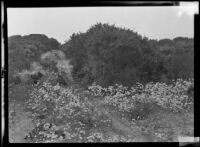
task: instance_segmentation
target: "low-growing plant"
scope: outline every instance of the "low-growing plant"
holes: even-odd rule
[[[88,90],[82,90],[71,87],[64,87],[55,82],[51,83],[52,78],[48,79],[41,84],[36,85],[27,102],[27,107],[32,113],[33,122],[34,122],[36,126],[40,126],[44,124],[52,124],[53,128],[45,130],[43,127],[32,139],[33,142],[49,142],[64,141],[71,142],[75,141],[82,142],[92,141],[90,137],[91,133],[91,130],[96,129],[103,128],[107,125],[111,125],[109,118],[102,114],[98,113],[95,109],[94,102],[101,103],[105,106],[113,107],[117,112],[126,113],[129,119],[143,119],[149,115],[155,105],[175,111],[187,111],[192,103],[188,103],[187,89],[193,84],[193,80],[184,81],[179,79],[170,84],[160,83],[149,83],[145,85],[138,83],[130,88],[117,84],[106,88],[95,84],[88,87]],[[100,136],[101,139],[96,141],[104,141]]]
[[[35,88],[30,95],[30,97],[27,103],[27,107],[32,113],[32,119],[36,126],[40,126],[47,123],[55,125],[57,127],[68,124],[71,127],[65,128],[67,130],[65,139],[70,139],[78,137],[80,135],[79,131],[81,130],[86,132],[94,128],[99,128],[102,124],[106,127],[106,123],[103,123],[102,120],[105,121],[108,119],[97,115],[92,105],[88,100],[86,92],[79,93],[78,90],[74,89],[71,87],[63,87],[58,84],[53,86],[50,82],[45,82],[41,85],[35,86]],[[32,141],[35,142],[41,141],[41,137],[42,135],[44,140],[54,140],[55,135],[51,133],[57,130],[51,130],[51,132],[45,131],[46,134],[50,134],[48,138],[44,137],[44,132],[41,136],[41,132],[45,130],[39,129],[42,130],[31,134],[38,134],[34,137],[32,136]],[[81,129],[77,132],[77,128]],[[64,130],[62,127],[61,131]],[[69,137],[71,133],[71,138]]]
[[[106,88],[100,86],[95,84],[95,83],[88,87],[88,90],[92,95],[97,96],[104,96],[104,103],[107,104],[112,105],[116,107],[121,111],[128,111],[132,110],[136,107],[138,103],[142,106],[143,105],[152,104],[156,104],[164,108],[166,108],[170,109],[174,111],[186,111],[191,108],[190,107],[192,104],[192,98],[188,96],[187,91],[193,84],[193,79],[186,80],[178,79],[176,81],[172,81],[172,84],[160,83],[159,82],[155,83],[148,83],[144,85],[137,83],[132,87],[128,89],[128,88],[121,85],[116,84],[115,86],[110,86]]]

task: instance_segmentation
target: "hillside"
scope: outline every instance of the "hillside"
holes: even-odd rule
[[[97,23],[89,28],[85,33],[74,33],[66,43],[60,44],[56,39],[50,38],[42,34],[34,34],[23,36],[17,35],[8,37],[9,93],[9,142],[26,142],[30,143],[43,142],[165,142],[178,141],[178,136],[193,136],[194,130],[194,114],[193,110],[194,98],[193,92],[194,86],[194,40],[190,38],[179,37],[172,39],[153,40],[142,36],[136,32],[129,29],[120,28],[113,25]]]

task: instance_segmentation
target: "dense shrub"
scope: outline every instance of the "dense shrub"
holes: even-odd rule
[[[70,79],[68,80],[73,81],[72,72],[72,67],[73,69],[72,65],[71,65],[69,60],[59,60],[56,65],[56,66],[58,70],[58,74],[62,75],[62,74],[66,75],[67,79]]]
[[[41,34],[30,34],[32,35],[22,36],[18,35],[9,37],[8,40],[8,54],[9,58],[8,58],[9,78],[9,83],[13,82],[12,81],[12,76],[17,72],[15,71],[20,72],[23,70],[28,70],[30,67],[32,62],[38,62],[40,59],[41,54],[45,53],[45,52],[60,48],[60,43],[54,39],[53,39]]]
[[[190,38],[186,38],[180,37],[173,40],[168,39],[156,40],[151,40],[142,36],[133,30],[117,27],[113,25],[97,23],[89,28],[85,33],[74,33],[66,43],[61,46],[61,49],[72,62],[73,67],[73,76],[76,81],[84,81],[86,87],[96,81],[98,85],[105,86],[114,85],[112,84],[118,83],[129,87],[137,82],[145,83],[162,81],[167,82],[173,79],[182,78],[182,79],[193,78],[194,64],[194,40]]]
[[[64,53],[62,51],[58,50],[52,50],[54,51],[50,51],[45,53],[41,55],[41,63],[46,70],[49,70],[55,72],[59,75],[60,80],[63,80],[64,83],[68,83],[65,81],[67,80],[71,82],[73,81],[72,72],[73,67],[70,62],[70,60],[67,60]]]
[[[46,67],[51,68],[55,68],[55,66],[57,63],[57,61],[62,60],[66,59],[65,58],[65,54],[61,51],[57,50],[51,50],[53,51],[49,51],[42,54],[41,55],[40,59],[43,66]]]
[[[39,130],[35,132],[34,131],[30,133],[29,138],[34,142],[42,142],[46,141],[49,142],[60,141],[67,141],[71,142],[76,141],[84,142],[91,141],[91,134],[93,129],[100,129],[110,125],[111,123],[107,116],[96,111],[93,101],[101,102],[104,106],[110,106],[119,112],[127,114],[128,118],[132,120],[135,119],[144,119],[153,110],[153,106],[156,105],[166,109],[170,109],[174,111],[180,111],[184,112],[190,109],[190,107],[193,103],[192,100],[189,104],[188,100],[187,89],[193,84],[193,80],[185,81],[179,79],[170,85],[163,83],[149,83],[145,85],[138,83],[131,88],[128,88],[121,85],[110,86],[106,88],[94,84],[88,87],[88,90],[80,90],[70,87],[63,87],[58,84],[53,85],[49,82],[45,82],[41,85],[35,86],[35,89],[31,92],[30,98],[27,102],[27,107],[32,113],[33,121]],[[55,126],[45,130],[44,126]],[[102,137],[99,141],[105,140],[106,136]],[[97,141],[95,137],[93,133],[93,139]],[[55,133],[60,131],[59,135]]]
[[[35,84],[40,81],[40,80],[43,76],[45,73],[45,71],[40,71],[42,72],[34,70],[32,71],[28,70],[24,70],[18,73],[13,76],[14,78],[14,80],[13,80],[15,84],[21,84],[19,83],[24,84],[28,84],[26,85],[31,84]]]
[[[78,93],[76,90],[69,87],[68,88],[64,88],[57,84],[53,86],[53,85],[44,81],[43,85],[37,86],[33,91],[30,96],[30,98],[27,102],[27,108],[32,112],[32,116],[33,120],[37,127],[38,127],[44,124],[51,124],[54,126],[51,130],[45,131],[41,128],[38,133],[31,132],[37,137],[33,137],[33,135],[29,135],[29,140],[32,136],[32,141],[36,142],[40,142],[42,138],[48,141],[53,141],[59,138],[57,134],[55,138],[55,132],[59,130],[64,131],[64,134],[68,137],[64,138],[70,140],[76,139],[76,141],[80,140],[84,140],[83,136],[85,136],[80,132],[88,133],[93,128],[98,128],[103,125],[104,126],[109,125],[109,123],[103,123],[108,119],[105,117],[93,117],[99,114],[94,114],[98,112],[93,112],[93,107],[91,103],[87,99],[87,95],[83,93]],[[39,132],[43,132],[43,137],[41,137],[41,133]],[[45,133],[48,137],[44,136]],[[75,129],[79,128],[79,130]]]
[[[193,85],[193,80],[191,79],[187,81],[180,79],[175,80],[177,81],[173,81],[173,83],[168,85],[165,83],[149,83],[145,85],[138,83],[130,89],[121,85],[109,86],[108,88],[104,88],[98,85],[94,84],[88,88],[90,92],[94,95],[97,95],[104,96],[104,103],[116,106],[119,110],[124,111],[128,111],[136,106],[137,103],[153,103],[163,107],[163,108],[167,108],[171,109],[175,111],[183,111],[189,109],[192,103],[192,99],[188,96],[187,92],[189,88]]]
[[[137,33],[131,30],[117,27],[114,25],[104,24],[98,23],[90,27],[86,33],[78,33],[71,36],[69,41],[64,44],[61,48],[65,53],[72,61],[73,68],[73,75],[76,79],[81,81],[87,79],[89,85],[90,83],[89,79],[93,79],[90,81],[96,81],[100,85],[111,85],[114,83],[120,83],[124,85],[130,85],[137,81],[140,81],[140,74],[141,64],[152,61],[153,66],[149,66],[149,68],[156,68],[157,64],[154,61],[157,57],[152,49],[148,47],[148,43],[147,40]],[[147,57],[148,54],[148,61],[146,61]]]
[[[98,23],[83,33],[72,34],[69,41],[62,45],[60,51],[60,43],[54,39],[40,34],[33,34],[25,36],[13,36],[8,39],[9,70],[8,74],[9,86],[9,100],[27,101],[27,109],[33,113],[32,117],[36,127],[29,135],[30,142],[48,142],[67,141],[71,142],[75,141],[82,142],[125,140],[120,135],[113,138],[108,138],[97,128],[101,128],[109,127],[110,123],[108,118],[96,111],[96,106],[93,102],[100,102],[104,105],[116,111],[126,115],[131,119],[142,119],[148,116],[155,105],[167,109],[184,112],[189,110],[193,105],[193,81],[194,70],[194,39],[179,37],[174,39],[150,40],[129,29],[120,28],[113,25]],[[95,132],[91,130],[95,129],[99,130]],[[170,80],[177,79],[174,81]]]

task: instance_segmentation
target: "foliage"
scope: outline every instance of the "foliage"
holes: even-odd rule
[[[87,97],[84,93],[80,94],[74,89],[70,88],[64,88],[57,84],[53,86],[49,83],[44,82],[42,86],[35,86],[38,87],[34,89],[30,96],[30,98],[27,103],[28,104],[27,108],[32,112],[32,116],[33,120],[37,127],[41,128],[37,135],[35,142],[41,141],[40,133],[43,132],[42,138],[46,140],[58,139],[58,134],[56,138],[54,132],[59,130],[64,131],[64,133],[67,137],[67,139],[72,141],[74,140],[78,141],[79,140],[85,141],[81,136],[83,136],[82,132],[89,133],[90,129],[96,127],[94,128],[99,128],[99,125],[109,125],[103,122],[108,118],[101,117],[97,119],[95,117],[95,113],[93,112],[93,108],[92,104],[88,101],[86,101]],[[51,124],[56,127],[54,127],[45,131],[44,129],[40,126],[44,124]],[[30,135],[31,140],[34,141],[33,135]],[[77,127],[81,130],[76,130]],[[59,126],[63,126],[62,128]],[[31,133],[34,134],[34,132]]]
[[[45,53],[41,55],[41,63],[46,70],[51,70],[49,71],[57,72],[59,74],[60,78],[64,80],[65,81],[67,79],[71,81],[72,83],[73,79],[72,74],[72,70],[73,66],[71,65],[70,60],[67,60],[64,53],[62,51],[58,50],[52,50],[54,51],[50,51]]]
[[[73,69],[73,76],[76,81],[85,81],[87,86],[96,81],[98,85],[104,86],[113,85],[115,82],[123,85],[130,86],[138,82],[146,83],[151,81],[156,82],[160,81],[167,82],[173,79],[181,78],[185,79],[189,78],[193,78],[193,70],[194,62],[193,51],[194,47],[193,43],[193,39],[179,37],[172,40],[168,39],[156,40],[150,40],[129,29],[120,28],[113,25],[97,23],[89,28],[85,33],[81,33],[73,34],[68,42],[62,45],[61,49],[65,52],[68,58],[72,61]]]
[[[27,107],[32,113],[32,118],[37,128],[31,132],[27,137],[33,142],[59,142],[57,141],[66,142],[88,142],[92,141],[99,142],[105,141],[107,137],[103,134],[94,133],[93,130],[98,130],[101,132],[104,127],[109,127],[111,123],[107,116],[104,115],[95,110],[95,106],[93,102],[96,98],[105,106],[112,106],[116,111],[128,114],[130,119],[134,120],[146,118],[153,108],[154,104],[166,109],[170,109],[176,112],[180,111],[184,112],[190,109],[190,107],[193,103],[192,99],[189,99],[187,92],[188,88],[192,86],[193,80],[186,81],[179,79],[170,85],[163,83],[149,83],[145,85],[138,83],[130,88],[118,84],[104,88],[98,85],[94,84],[88,87],[88,90],[80,90],[70,87],[63,87],[58,84],[54,85],[48,82],[45,82],[41,85],[36,85],[27,102]]]
[[[193,78],[194,76],[194,40],[189,38],[178,37],[171,40],[165,40],[167,39],[160,40],[158,44],[157,43],[157,48],[160,53],[160,55],[163,59],[163,66],[166,70],[166,77],[167,75],[168,79],[172,79],[183,78],[181,79]]]
[[[57,50],[53,50],[51,51],[46,52],[42,54],[41,55],[41,59],[40,59],[43,66],[47,67],[51,67],[55,66],[55,64],[60,60],[64,60],[65,58],[65,54],[61,51]]]
[[[8,57],[9,55],[8,61],[9,67],[8,65],[9,71],[9,83],[10,85],[13,81],[13,76],[16,72],[20,72],[23,70],[27,70],[29,69],[32,62],[36,62],[40,60],[40,55],[45,52],[55,49],[57,49],[60,47],[60,43],[54,39],[53,39],[41,34],[30,34],[32,35],[22,36],[18,35],[9,37],[8,40]]]
[[[9,87],[9,100],[26,101],[28,110],[32,113],[32,117],[35,127],[29,134],[26,139],[30,142],[91,142],[134,141],[133,139],[118,135],[114,137],[106,136],[103,131],[110,129],[112,124],[108,116],[97,111],[99,103],[109,109],[111,109],[131,120],[144,120],[151,113],[155,106],[172,111],[187,113],[193,105],[193,91],[194,83],[193,79],[194,69],[194,39],[179,37],[172,39],[150,40],[129,29],[120,28],[113,25],[97,23],[89,28],[85,33],[72,34],[69,41],[61,46],[59,42],[44,35],[34,34],[23,36],[18,35],[9,37],[8,41]],[[19,117],[26,120],[30,122],[29,118]],[[11,128],[15,131],[15,125]],[[24,128],[21,124],[19,128]],[[159,131],[157,135],[160,136]]]
[[[88,87],[89,91],[95,96],[99,95],[100,96],[105,96],[104,103],[115,106],[118,110],[123,111],[131,111],[137,104],[138,103],[142,103],[144,104],[149,103],[153,103],[165,108],[171,109],[175,111],[187,111],[190,107],[193,102],[193,98],[189,97],[187,92],[190,87],[193,86],[193,80],[191,79],[187,81],[180,79],[175,80],[177,81],[173,81],[173,83],[168,85],[165,83],[149,83],[145,85],[138,83],[134,86],[132,86],[129,90],[128,87],[124,87],[121,85],[116,84],[115,86],[109,86],[108,88],[104,88],[94,83],[93,85]]]
[[[83,80],[89,76],[89,79],[95,80],[98,84],[103,85],[111,85],[114,83],[121,83],[124,85],[128,84],[128,85],[132,84],[139,79],[139,69],[141,64],[145,58],[143,59],[142,55],[147,53],[145,51],[151,52],[154,57],[153,49],[148,49],[148,42],[135,32],[126,29],[120,28],[106,24],[97,23],[97,24],[93,26],[85,33],[73,34],[68,42],[61,47],[61,48],[72,61],[72,64],[74,68],[73,76]]]

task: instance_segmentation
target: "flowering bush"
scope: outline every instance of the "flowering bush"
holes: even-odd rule
[[[33,122],[35,123],[36,129],[31,132],[28,138],[32,140],[32,142],[56,142],[60,141],[69,142],[90,142],[97,141],[104,142],[116,140],[116,138],[104,139],[108,137],[104,137],[100,129],[108,127],[109,128],[112,124],[107,115],[96,111],[96,104],[90,99],[101,98],[94,102],[101,103],[105,106],[110,106],[119,112],[130,114],[131,119],[141,119],[148,115],[153,108],[154,104],[158,105],[164,108],[171,109],[174,111],[186,111],[192,103],[189,99],[187,92],[188,88],[193,85],[193,80],[184,81],[179,79],[169,85],[162,83],[149,83],[145,85],[138,83],[130,88],[119,85],[118,84],[104,88],[94,83],[93,85],[89,86],[87,90],[82,90],[69,87],[63,87],[58,84],[53,84],[48,80],[41,85],[36,85],[27,102],[27,107],[32,113]],[[117,140],[124,140],[123,137],[117,137]],[[93,129],[99,130],[95,133],[91,133]]]
[[[82,103],[80,102],[80,98],[75,95],[74,96],[74,92],[72,88],[64,88],[58,85],[53,86],[49,83],[46,83],[46,82],[38,89],[34,89],[32,93],[31,92],[31,97],[28,102],[28,108],[33,109],[34,111],[33,115],[37,116],[38,115],[45,115],[49,117],[53,117],[48,119],[52,119],[56,117],[58,118],[65,117],[62,115],[68,114],[73,115],[73,109],[71,109],[72,107],[83,108],[84,108],[84,103]]]
[[[138,103],[142,104],[153,103],[158,105],[164,108],[168,108],[173,110],[176,111],[183,110],[187,110],[190,106],[192,104],[192,99],[188,97],[187,91],[193,84],[193,79],[186,80],[178,79],[175,81],[173,81],[173,83],[168,85],[165,83],[149,83],[145,85],[138,83],[132,87],[128,89],[128,88],[121,85],[116,84],[115,86],[109,86],[108,88],[104,88],[94,83],[90,86],[88,87],[88,91],[95,96],[104,96],[104,103],[107,104],[115,106],[118,110],[123,111],[130,111],[137,106]]]
[[[187,93],[187,91],[193,84],[193,79],[188,80],[188,81],[180,79],[175,80],[177,81],[172,81],[174,82],[170,85],[168,85],[164,83],[157,83],[153,84],[151,83],[146,85],[145,88],[145,92],[148,93],[148,96],[150,100],[154,101],[159,105],[165,108],[169,108],[175,111],[183,110],[187,110],[192,103],[192,102]]]
[[[56,63],[58,60],[62,60],[65,59],[65,55],[62,51],[58,50],[51,50],[53,51],[49,51],[41,55],[41,61],[46,64]]]
[[[62,72],[67,75],[67,78],[72,81],[73,81],[72,72],[72,65],[70,65],[70,61],[68,60],[58,60],[56,66],[60,75]]]
[[[70,87],[65,88],[60,86],[59,84],[53,85],[48,82],[44,82],[41,86],[35,86],[35,89],[31,92],[30,98],[27,102],[27,107],[32,113],[33,122],[34,122],[36,126],[36,130],[34,130],[30,133],[29,138],[31,138],[32,142],[52,142],[64,139],[70,141],[77,140],[83,141],[87,138],[84,137],[87,132],[92,128],[99,128],[103,125],[104,126],[109,125],[108,118],[98,114],[94,110],[93,106],[88,100],[87,96],[85,92],[79,93],[77,90]],[[63,133],[65,137],[57,135],[54,133],[59,130]],[[50,124],[55,127],[47,130],[43,129]]]

